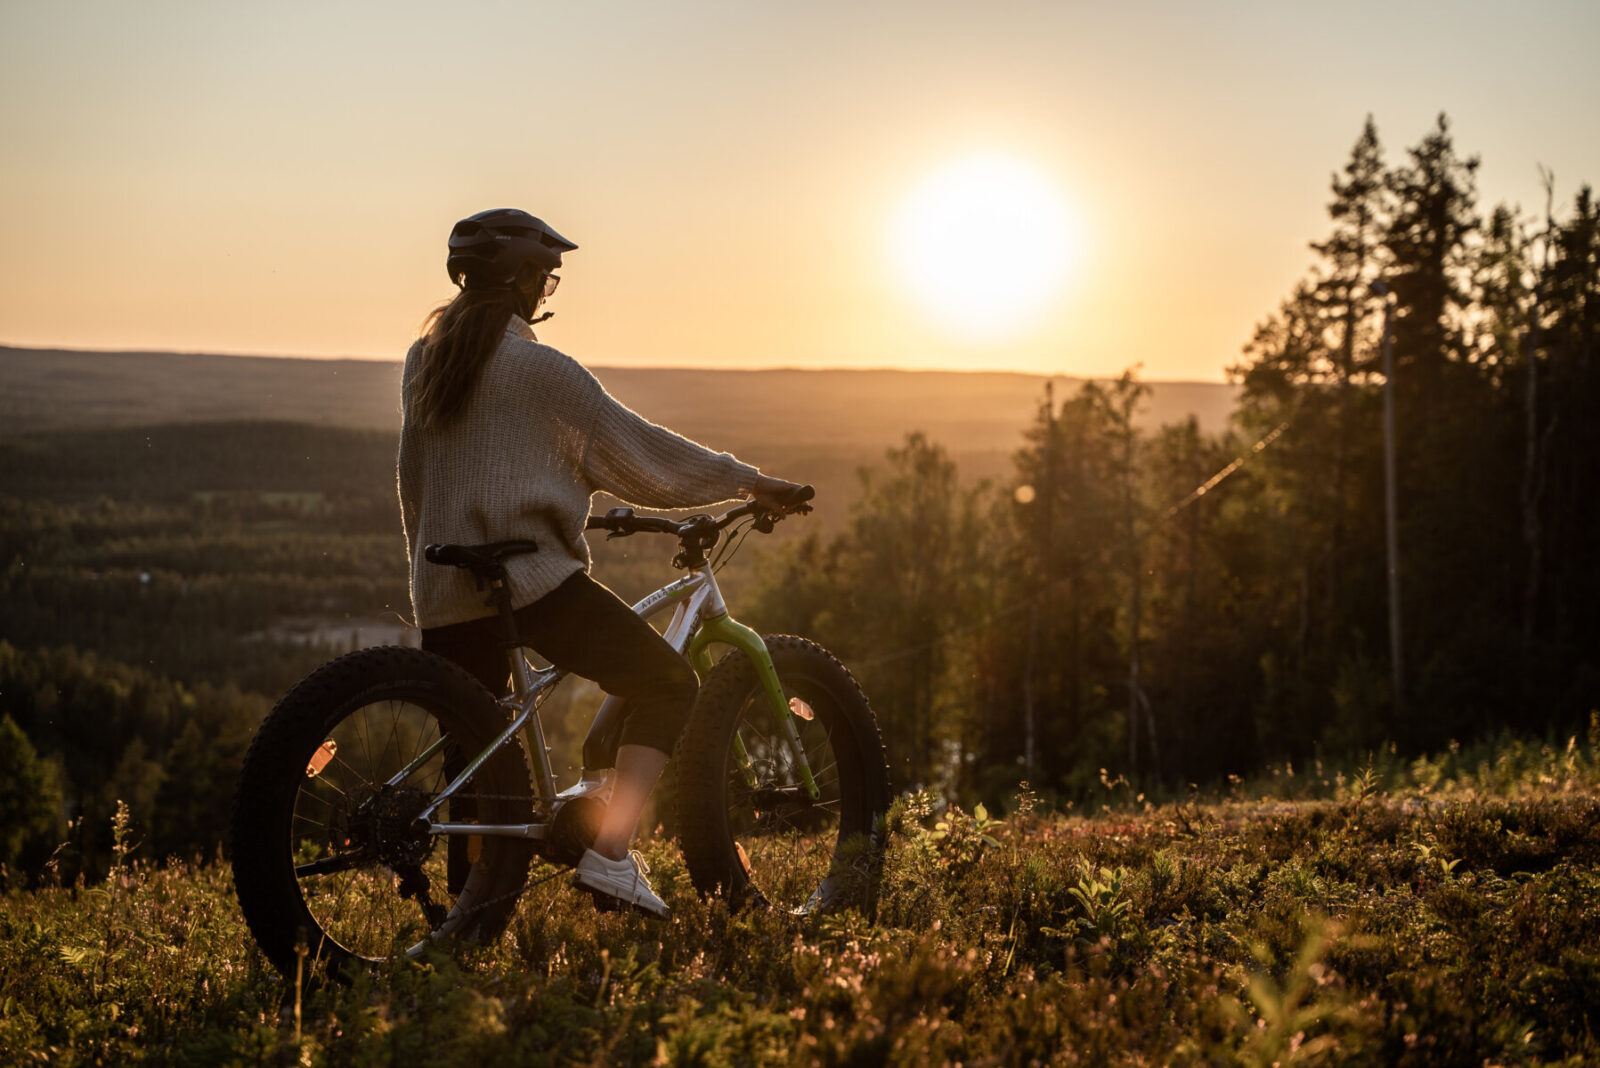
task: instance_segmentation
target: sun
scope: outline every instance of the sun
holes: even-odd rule
[[[1036,329],[1063,297],[1080,250],[1078,225],[1058,185],[1038,168],[1008,155],[976,155],[953,161],[930,173],[903,201],[893,216],[889,240],[896,276],[908,296],[939,327],[970,343],[1011,341]]]

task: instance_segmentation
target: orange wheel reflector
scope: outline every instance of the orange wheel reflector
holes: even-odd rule
[[[337,751],[337,741],[328,738],[313,754],[306,768],[306,778],[313,778],[320,774],[333,759]]]
[[[815,716],[813,709],[806,701],[799,697],[791,697],[788,702],[791,713],[802,720],[809,721],[814,720]]]

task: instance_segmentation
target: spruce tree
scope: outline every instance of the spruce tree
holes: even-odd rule
[[[55,766],[40,758],[27,736],[9,715],[0,715],[0,866],[8,870],[12,878],[37,876],[37,869],[60,839],[63,830],[61,793]]]

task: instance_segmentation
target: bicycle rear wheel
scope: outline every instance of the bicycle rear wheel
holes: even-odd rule
[[[483,942],[499,934],[511,916],[529,869],[533,844],[526,839],[486,836],[450,836],[447,846],[418,817],[444,786],[503,729],[505,715],[479,683],[447,660],[415,649],[388,647],[355,652],[323,666],[291,690],[265,719],[246,756],[234,810],[232,849],[236,890],[249,927],[269,959],[289,978],[301,965],[303,952],[333,972],[353,961],[375,961],[415,954],[432,938],[451,937]],[[532,808],[527,764],[519,739],[499,749],[433,817],[443,822],[528,823]]]
[[[889,782],[881,740],[865,694],[845,667],[821,646],[794,636],[765,637],[799,733],[801,746],[821,796],[813,800],[805,789],[791,751],[750,660],[740,652],[730,653],[708,675],[677,749],[679,830],[682,848],[693,882],[702,893],[724,892],[734,903],[762,902],[798,913],[849,905],[872,909],[883,844],[880,819],[889,805]]]

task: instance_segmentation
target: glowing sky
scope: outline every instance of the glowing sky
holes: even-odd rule
[[[1325,234],[1327,186],[1371,112],[1392,162],[1448,110],[1460,151],[1481,154],[1480,200],[1542,208],[1537,165],[1554,169],[1560,201],[1600,176],[1600,3],[1299,3],[823,2],[308,2],[3,0],[0,24],[0,344],[390,357],[401,354],[426,310],[451,292],[442,266],[444,237],[454,219],[489,206],[524,206],[579,243],[540,337],[595,365],[992,367],[1101,375],[1141,362],[1148,378],[1215,378],[1310,263],[1306,243]],[[1073,212],[1084,248],[1035,328],[997,345],[954,332],[904,293],[891,234],[897,211],[928,173],[975,153],[1011,157],[1043,172]],[[950,233],[949,270],[978,278],[995,265],[980,235]]]

